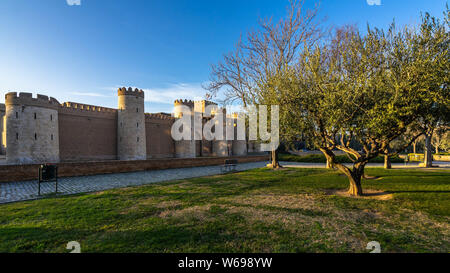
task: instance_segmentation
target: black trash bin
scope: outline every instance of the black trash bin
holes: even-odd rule
[[[41,183],[48,182],[55,182],[55,193],[59,192],[58,191],[58,168],[56,165],[50,164],[42,164],[44,165],[40,165],[38,175],[38,195],[40,196]]]

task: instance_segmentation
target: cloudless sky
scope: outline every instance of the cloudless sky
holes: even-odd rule
[[[210,65],[219,62],[223,54],[232,50],[240,35],[257,26],[258,17],[272,17],[276,19],[285,14],[286,0],[81,0],[81,5],[68,5],[67,0],[1,0],[0,7],[0,102],[4,102],[4,95],[8,92],[28,92],[50,95],[62,102],[69,101],[112,107],[117,107],[116,89],[120,86],[135,86],[146,90],[146,112],[171,111],[174,98],[200,99],[205,93],[200,86],[209,79]],[[381,5],[369,5],[366,0],[322,0],[320,15],[327,18],[326,23],[331,25],[356,24],[363,30],[367,24],[386,29],[395,17],[397,25],[416,24],[420,21],[420,12],[427,11],[441,19],[447,0],[381,0]],[[313,7],[314,1],[306,1],[306,7]]]

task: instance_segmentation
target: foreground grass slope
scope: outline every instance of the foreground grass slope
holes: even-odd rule
[[[79,241],[83,252],[366,252],[365,247],[369,241],[380,241],[383,252],[450,252],[450,172],[444,170],[436,171],[368,169],[370,175],[384,176],[381,180],[364,181],[364,188],[388,191],[393,194],[390,200],[356,199],[326,194],[333,189],[347,188],[347,179],[336,172],[322,169],[288,169],[277,171],[261,169],[228,175],[200,178],[73,196],[10,204],[0,206],[0,252],[67,252],[65,245],[70,241]]]

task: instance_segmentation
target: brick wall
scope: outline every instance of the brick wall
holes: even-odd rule
[[[59,110],[59,127],[60,159],[62,162],[67,161],[93,160],[113,160],[117,158],[117,113],[113,112],[97,112],[80,109],[64,108]]]

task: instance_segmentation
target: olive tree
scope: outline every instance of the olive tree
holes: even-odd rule
[[[427,47],[423,46],[422,31],[416,32],[407,28],[397,32],[392,25],[388,33],[381,30],[369,28],[364,36],[354,29],[343,29],[335,35],[339,38],[311,49],[305,48],[298,63],[294,66],[285,69],[282,73],[273,76],[272,87],[281,93],[283,100],[282,104],[286,109],[286,122],[295,130],[300,131],[308,136],[332,164],[350,179],[349,194],[357,196],[363,194],[361,182],[366,164],[378,155],[392,155],[402,150],[425,132],[418,131],[405,146],[388,153],[389,145],[418,124],[433,115],[440,115],[431,106],[440,102],[444,107],[449,105],[445,97],[448,92],[445,77],[435,76],[447,68],[448,50],[434,55],[434,60],[430,61],[424,50],[444,49],[448,39],[441,39],[442,28],[434,28],[433,33],[437,39],[433,39]],[[345,152],[354,163],[350,167],[336,162],[335,149]],[[358,150],[350,145],[353,140],[362,145],[362,150]],[[425,16],[423,24],[428,24],[430,19]],[[431,67],[440,71],[430,72]]]

